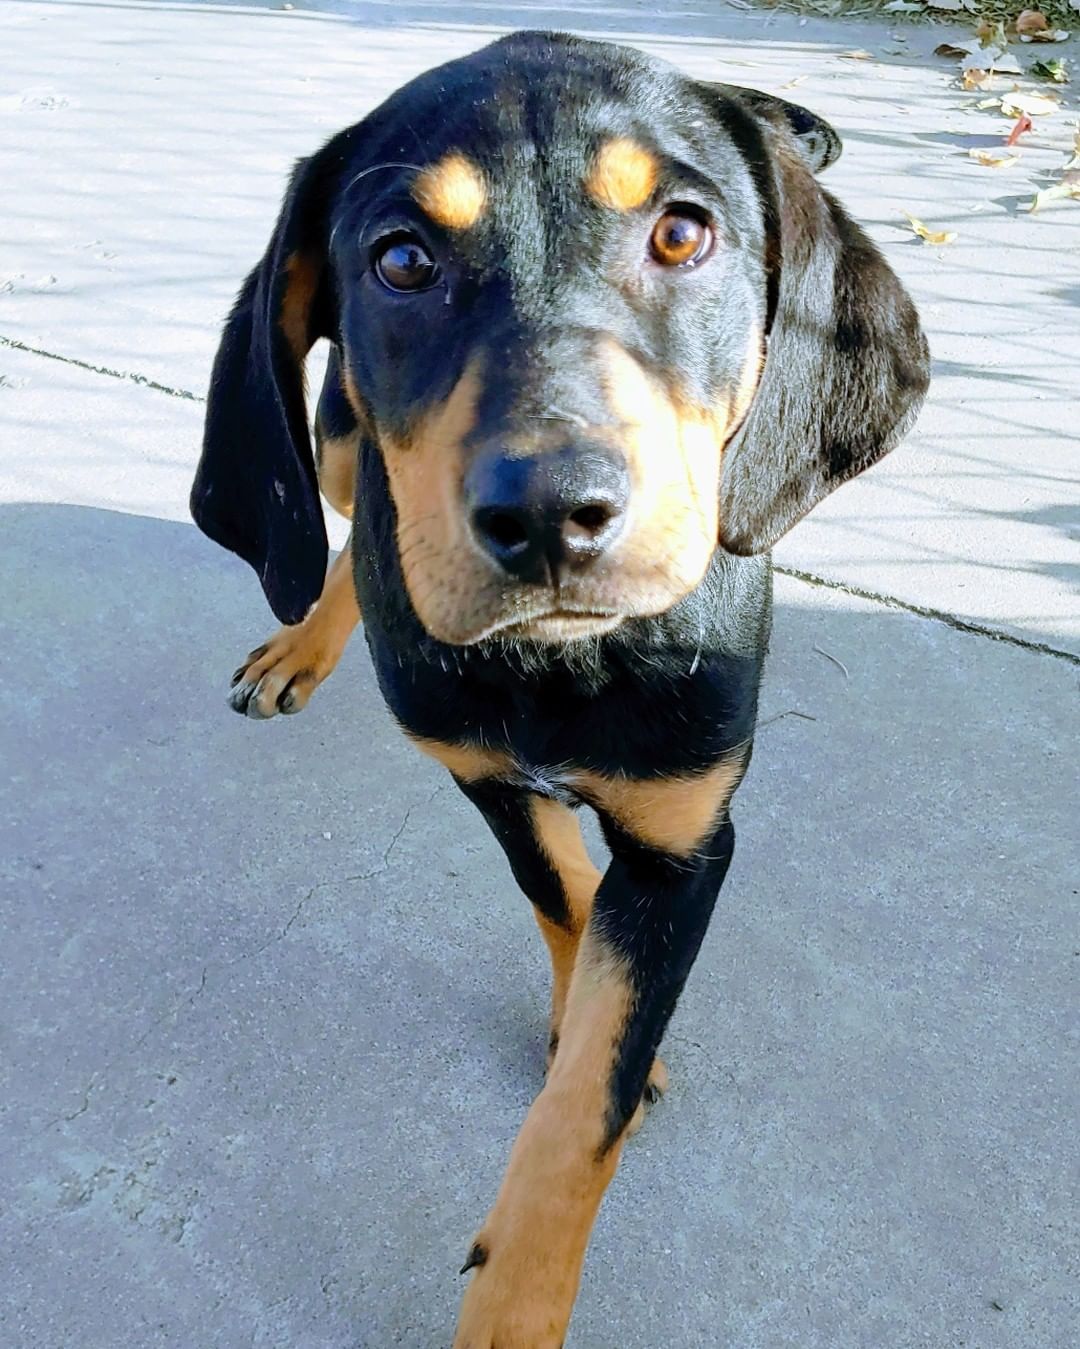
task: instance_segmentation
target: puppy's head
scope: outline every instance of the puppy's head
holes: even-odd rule
[[[200,527],[255,565],[277,616],[295,623],[320,593],[327,551],[304,403],[302,361],[318,336],[333,341],[366,452],[377,453],[388,492],[359,510],[390,510],[400,570],[414,611],[434,638],[462,645],[502,632],[539,641],[564,641],[667,610],[698,585],[718,545],[738,554],[765,551],[824,495],[888,451],[910,421],[926,387],[926,351],[912,304],[875,249],[813,179],[839,150],[834,132],[810,113],[753,91],[696,83],[669,66],[623,48],[547,34],[519,34],[417,79],[296,169],[268,252],[247,281],[225,331],[212,382],[205,445],[191,504]]]

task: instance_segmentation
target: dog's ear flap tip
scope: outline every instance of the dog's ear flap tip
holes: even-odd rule
[[[302,622],[321,595],[321,583],[318,588],[310,586],[303,588],[298,584],[296,578],[290,577],[288,585],[284,587],[280,586],[277,578],[259,576],[263,590],[272,611],[279,622],[286,626],[294,626]]]
[[[189,498],[190,513],[198,529],[216,544],[234,554],[250,566],[257,576],[267,602],[278,621],[289,626],[300,623],[321,596],[329,555],[329,546],[321,516],[315,521],[310,521],[302,549],[276,550],[250,536],[241,536],[231,524],[232,515],[220,513],[213,499],[213,486],[206,486],[197,478]]]

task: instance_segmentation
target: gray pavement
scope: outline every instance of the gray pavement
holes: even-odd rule
[[[918,59],[889,56],[889,29],[698,5],[537,7],[367,3],[277,14],[246,5],[33,2],[0,7],[0,167],[5,175],[0,272],[0,1268],[0,1344],[18,1349],[281,1346],[285,1349],[446,1349],[461,1285],[456,1272],[542,1074],[547,957],[495,844],[439,772],[404,745],[377,698],[362,641],[301,717],[253,726],[224,707],[226,675],[271,625],[252,575],[185,522],[201,397],[222,311],[265,237],[288,162],[418,69],[487,40],[493,24],[557,24],[639,40],[701,73],[785,91],[834,117],[849,142],[832,184],[880,241],[920,299],[939,366],[931,404],[910,444],[788,537],[780,561],[849,591],[779,576],[775,638],[754,765],[736,803],[737,860],[667,1043],[673,1090],[631,1146],[598,1220],[568,1348],[1063,1349],[1076,1343],[1080,1301],[1077,1149],[1077,591],[1075,432],[1080,207],[1028,217],[1015,209],[1070,138],[1063,111],[1014,170],[977,169],[963,138],[996,132],[1003,119],[971,110],[925,55],[942,31],[903,29]],[[950,250],[911,244],[895,223],[900,205],[961,236]],[[981,637],[849,592],[853,587],[988,627]],[[883,54],[875,63],[838,58],[855,47]]]

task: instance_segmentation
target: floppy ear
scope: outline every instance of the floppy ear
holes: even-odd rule
[[[842,140],[831,124],[808,109],[770,94],[746,87],[714,83],[709,83],[708,88],[733,99],[759,119],[767,122],[782,133],[786,132],[794,138],[797,149],[814,173],[820,173],[838,159],[842,151]]]
[[[809,113],[760,94],[733,90],[739,105],[719,104],[721,120],[750,164],[765,221],[767,282],[766,353],[758,388],[743,425],[725,449],[720,482],[720,542],[727,551],[739,554],[763,553],[829,493],[888,453],[912,424],[929,384],[929,353],[913,303],[877,249],[812,175],[819,146],[838,139],[832,129]],[[772,101],[781,107],[762,111]]]
[[[333,333],[333,314],[326,276],[325,189],[318,156],[300,163],[293,174],[267,252],[245,282],[224,329],[211,377],[202,453],[189,502],[194,520],[208,536],[245,559],[256,571],[274,614],[284,623],[298,623],[323,590],[328,546],[307,422],[303,365],[314,340]]]

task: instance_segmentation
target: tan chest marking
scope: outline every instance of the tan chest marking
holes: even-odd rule
[[[409,736],[418,748],[441,763],[458,779],[470,783],[489,778],[507,779],[512,775],[514,766],[512,757],[505,751],[438,741],[428,738]]]
[[[586,772],[575,775],[576,784],[587,801],[610,816],[632,836],[650,846],[678,856],[689,856],[707,840],[743,775],[746,757],[741,754],[724,759],[704,773],[691,776],[638,780]]]

